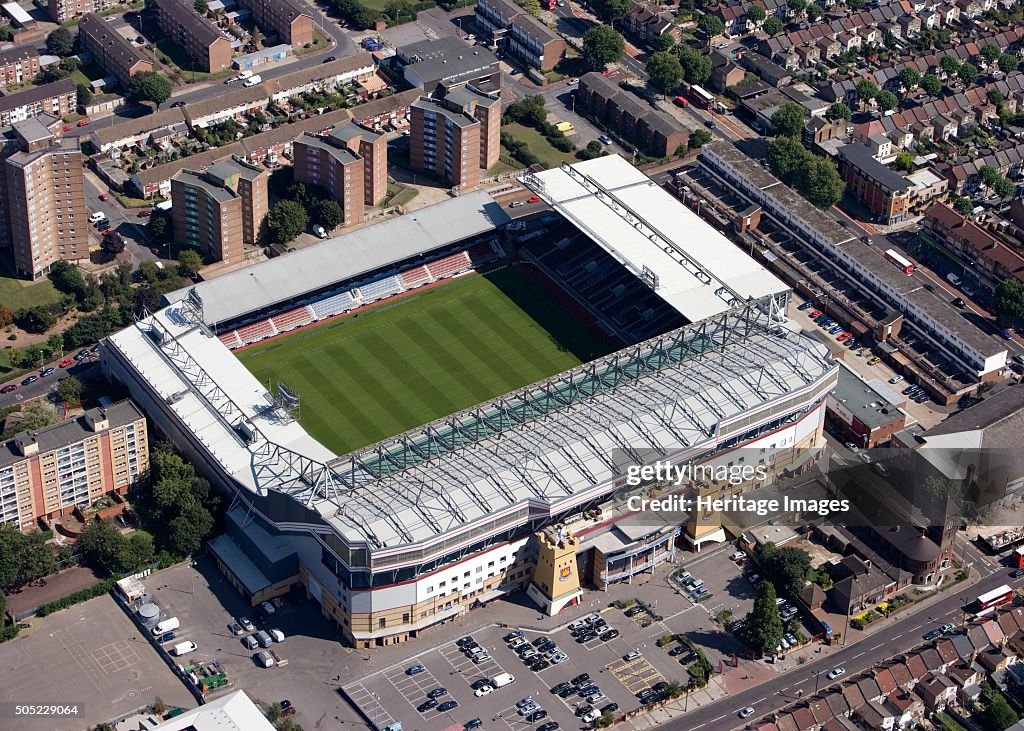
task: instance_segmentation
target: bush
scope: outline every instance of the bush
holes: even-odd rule
[[[11,623],[0,628],[0,643],[8,641],[16,637],[20,631],[17,623]]]
[[[664,635],[655,642],[658,647],[664,647],[675,642],[677,637],[674,635]]]
[[[60,599],[40,605],[36,612],[36,616],[43,617],[108,593],[117,585],[115,579],[107,579],[91,587],[80,590]]]
[[[551,144],[558,150],[562,152],[569,152],[574,149],[574,145],[567,137],[562,136],[555,138],[550,138]]]

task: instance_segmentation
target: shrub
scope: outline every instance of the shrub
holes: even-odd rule
[[[11,623],[0,628],[0,643],[5,642],[14,638],[19,634],[19,628],[17,623]]]
[[[36,616],[43,617],[48,615],[111,592],[117,582],[113,579],[107,579],[85,589],[80,590],[57,600],[40,605],[36,612]]]

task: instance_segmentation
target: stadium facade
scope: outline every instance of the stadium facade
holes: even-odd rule
[[[509,591],[530,587],[530,596],[553,594],[537,590],[537,555],[554,567],[566,557],[543,536],[560,536],[578,554],[575,581],[600,587],[650,569],[684,543],[693,548],[726,538],[716,515],[687,516],[684,525],[639,525],[623,511],[627,469],[654,461],[732,465],[745,459],[764,466],[764,478],[742,484],[645,484],[635,489],[647,495],[680,489],[705,494],[754,490],[799,467],[821,445],[825,400],[838,376],[824,346],[805,337],[784,318],[788,288],[622,159],[612,156],[538,174],[525,181],[554,211],[514,222],[484,193],[472,193],[174,293],[167,306],[104,341],[101,360],[108,376],[123,383],[152,420],[230,500],[226,533],[211,541],[211,552],[234,585],[254,603],[301,585],[355,646],[369,647],[404,641]],[[671,328],[571,370],[347,455],[337,455],[311,437],[289,413],[288,393],[267,391],[229,349],[379,299],[429,280],[457,276],[499,258],[530,262],[552,277],[575,276],[567,291],[585,293],[587,283],[626,272],[672,307]],[[636,316],[635,333],[647,333],[657,308],[647,307]],[[625,327],[626,319],[594,312],[607,328]],[[606,295],[635,298],[619,283]]]

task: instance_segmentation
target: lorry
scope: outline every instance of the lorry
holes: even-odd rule
[[[178,617],[172,617],[157,624],[151,631],[154,637],[158,637],[167,633],[180,627],[180,623]]]
[[[192,641],[184,641],[173,646],[170,651],[170,654],[176,656],[181,656],[195,651],[198,647],[196,643]]]

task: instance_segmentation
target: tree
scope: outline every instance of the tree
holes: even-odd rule
[[[866,0],[847,0],[846,5],[847,3],[848,8],[855,11],[860,10],[864,8],[866,4]]]
[[[45,332],[54,326],[57,321],[57,315],[51,307],[45,306],[35,306],[37,307],[26,308],[15,313],[15,324],[20,328],[30,333],[40,334]]]
[[[1004,100],[1003,94],[996,89],[988,89],[987,92],[987,97],[989,102],[997,107],[1001,106]]]
[[[964,63],[958,68],[957,75],[965,85],[969,87],[974,85],[979,73],[977,67],[970,63]]]
[[[999,69],[1004,73],[1008,74],[1016,70],[1018,66],[1018,61],[1016,57],[1007,53],[999,55],[998,62]]]
[[[763,654],[773,654],[781,642],[783,633],[783,627],[776,601],[777,597],[775,589],[770,580],[763,580],[758,587],[758,592],[752,610],[748,613],[744,626],[746,640],[757,650]]]
[[[173,89],[173,83],[169,77],[158,72],[152,71],[138,74],[132,77],[129,86],[129,94],[135,101],[142,102],[146,101],[153,102],[157,108],[170,97]]]
[[[798,170],[809,153],[797,139],[792,137],[779,137],[768,144],[766,158],[770,171],[785,183],[792,184]]]
[[[836,165],[832,160],[810,154],[802,166],[800,172],[800,182],[799,189],[806,199],[818,208],[825,209],[834,205],[839,202],[845,190],[845,183],[840,176]]]
[[[909,172],[913,171],[914,163],[914,156],[908,151],[904,150],[898,154],[894,163],[894,167]]]
[[[102,237],[101,243],[101,249],[110,256],[115,257],[124,251],[127,245],[126,240],[123,235],[117,232],[112,232]]]
[[[875,98],[875,100],[881,110],[888,111],[893,109],[897,106],[899,101],[895,94],[886,90],[880,90]]]
[[[214,524],[213,517],[208,510],[201,505],[189,505],[182,510],[180,514],[170,522],[169,542],[176,552],[182,555],[188,555],[198,551],[206,537],[212,532]]]
[[[631,0],[593,0],[591,6],[596,14],[602,19],[609,22],[613,22],[625,16],[632,6]]]
[[[20,411],[10,415],[7,421],[11,423],[5,423],[5,428],[13,427],[20,431],[35,431],[56,424],[59,420],[57,412],[50,404],[43,402],[31,402],[24,405]]]
[[[169,211],[164,210],[157,208],[152,211],[147,224],[148,233],[159,245],[167,245],[172,239],[173,233],[173,220]]]
[[[52,266],[48,276],[56,289],[61,292],[72,295],[78,300],[83,299],[87,291],[87,286],[84,278],[78,267],[65,261],[57,261]]]
[[[710,142],[713,138],[709,131],[702,129],[698,129],[691,133],[687,145],[689,149],[697,149]]]
[[[650,81],[655,88],[664,93],[669,94],[678,88],[683,79],[684,71],[677,55],[666,51],[661,51],[651,55],[647,61],[646,68]]]
[[[832,121],[842,119],[849,122],[852,118],[852,112],[846,104],[842,102],[836,102],[829,107],[825,114],[826,118]]]
[[[954,56],[950,54],[942,57],[940,61],[940,67],[947,76],[952,76],[957,74],[961,65],[960,61]]]
[[[178,254],[178,268],[182,276],[193,277],[197,274],[203,264],[202,258],[196,250],[189,248],[185,248]]]
[[[78,403],[81,397],[83,387],[81,382],[76,376],[67,376],[58,382],[57,392],[62,401],[66,403]]]
[[[194,4],[193,6],[197,13],[204,16],[207,14],[209,9],[207,0],[195,0]]]
[[[942,83],[936,74],[927,74],[923,76],[920,84],[923,90],[932,97],[940,95],[942,88]]]
[[[787,5],[796,15],[800,15],[808,6],[807,0],[787,0]]]
[[[1001,197],[1006,198],[1013,196],[1016,190],[1015,183],[1004,176],[1000,176],[992,186],[995,193]]]
[[[776,36],[784,30],[784,26],[781,20],[777,16],[773,16],[766,19],[762,25],[762,29],[768,36]]]
[[[760,555],[762,566],[769,581],[785,595],[794,596],[805,586],[811,565],[810,553],[802,549],[789,547],[779,549],[772,543],[767,543],[761,551]]]
[[[698,22],[698,29],[705,33],[708,37],[714,37],[722,34],[725,30],[724,22],[716,16],[706,13],[701,16]]]
[[[872,81],[868,79],[864,79],[856,83],[856,88],[858,99],[865,104],[875,99],[879,92],[879,87]]]
[[[794,102],[786,102],[772,115],[771,122],[776,136],[799,137],[803,130],[805,122],[805,108]]]
[[[61,57],[71,56],[74,52],[74,39],[69,29],[64,27],[58,27],[49,34],[46,39],[46,48],[48,53]]]
[[[1017,723],[1019,717],[1002,693],[994,686],[986,682],[983,687],[982,693],[985,708],[982,715],[986,722],[984,727],[1003,731]]]
[[[46,536],[39,532],[23,534],[10,523],[2,523],[0,527],[0,590],[9,590],[26,584],[56,571],[57,567],[53,551],[45,542]]]
[[[812,23],[816,22],[821,19],[823,12],[819,6],[815,4],[808,4],[806,8],[806,18]]]
[[[900,70],[898,74],[898,78],[902,87],[908,95],[917,89],[921,80],[921,74],[914,68],[907,66]]]
[[[999,170],[989,165],[983,165],[978,170],[979,177],[984,184],[989,187],[993,186],[1000,176]]]
[[[312,206],[310,211],[312,219],[316,221],[328,231],[332,230],[342,224],[344,220],[344,213],[340,204],[334,200],[324,199],[319,201]]]
[[[530,15],[534,17],[540,17],[542,10],[539,0],[517,0],[517,4],[525,10]]]
[[[1024,284],[1015,279],[1007,279],[1002,281],[997,285],[995,293],[995,307],[1001,321],[1007,324],[1015,324],[1024,319]]]
[[[675,45],[675,39],[670,33],[664,33],[657,36],[650,44],[655,51],[671,51]]]
[[[999,46],[993,43],[989,43],[981,48],[980,53],[985,61],[990,64],[994,62],[1002,55],[1002,51]]]
[[[305,208],[296,201],[288,200],[283,200],[278,202],[266,217],[267,232],[271,243],[284,244],[290,242],[304,230],[309,222],[308,214]]]
[[[0,304],[0,327],[5,327],[11,324],[14,318],[14,314],[7,306]]]
[[[674,51],[679,58],[684,74],[685,80],[690,83],[700,85],[705,83],[710,77],[712,68],[709,56],[700,53],[686,44],[681,43],[676,46]]]
[[[747,10],[745,16],[747,20],[756,24],[760,23],[766,19],[767,15],[764,9],[757,5],[751,5]]]
[[[81,108],[87,106],[92,101],[93,95],[87,85],[83,83],[78,83],[76,87],[76,100],[77,106]]]
[[[973,210],[973,204],[969,198],[965,197],[958,197],[953,204],[953,208],[959,213],[964,216],[969,216]]]
[[[619,60],[624,52],[625,46],[623,37],[611,27],[604,25],[600,25],[586,31],[583,35],[583,56],[591,67],[596,70],[604,69],[608,64]]]

